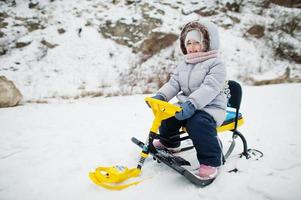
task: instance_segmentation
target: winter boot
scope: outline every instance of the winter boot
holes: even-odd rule
[[[182,149],[179,147],[173,148],[167,147],[160,142],[160,140],[155,140],[154,139],[153,144],[156,149],[164,149],[164,148],[168,150],[173,153],[176,153],[180,151]]]
[[[214,167],[202,164],[200,166],[198,175],[201,179],[206,180],[213,179],[217,177],[218,173],[218,167]]]

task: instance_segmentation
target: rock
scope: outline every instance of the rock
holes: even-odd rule
[[[155,31],[156,28],[160,27],[163,23],[159,16],[163,16],[165,14],[164,10],[159,9],[146,3],[137,3],[140,1],[131,1],[129,0],[128,3],[133,3],[137,6],[136,10],[141,9],[141,20],[134,17],[130,18],[123,17],[113,22],[110,20],[106,20],[101,24],[99,28],[99,32],[106,38],[112,39],[117,43],[128,47],[132,49],[134,53],[143,53],[142,57],[147,59],[161,50],[171,45],[178,38],[176,35]]]
[[[9,16],[6,12],[0,12],[0,21],[2,21]]]
[[[18,105],[18,104],[22,99],[22,95],[18,89],[15,86],[13,82],[9,80],[4,76],[0,76],[0,108],[6,107],[10,107]]]
[[[204,7],[199,10],[194,12],[200,15],[201,16],[206,17],[216,15],[219,13],[214,9],[208,8],[206,7]]]
[[[0,38],[4,37],[5,35],[1,30],[0,33]]]
[[[171,45],[177,40],[178,36],[174,34],[169,34],[158,32],[153,32],[155,33],[151,33],[151,35],[145,40],[142,43],[137,49],[134,50],[137,52],[141,52],[146,55],[150,55],[151,56],[155,54],[161,50]]]
[[[41,43],[51,49],[56,47],[57,46],[59,45],[57,44],[53,44],[49,42],[44,39],[41,41]]]
[[[292,8],[301,8],[301,0],[270,0],[270,2],[281,6]]]
[[[32,43],[30,42],[17,42],[15,47],[18,48],[22,48],[29,45],[30,44]]]
[[[247,30],[247,34],[248,32],[251,36],[252,35],[257,38],[260,38],[264,36],[264,32],[265,28],[263,26],[259,25],[253,25],[252,27]]]
[[[112,2],[115,6],[116,5],[120,3],[120,0],[112,0]]]
[[[291,57],[296,63],[301,64],[301,55],[296,53],[291,56]]]
[[[142,20],[138,20],[134,18],[122,18],[113,23],[109,20],[106,20],[104,24],[100,24],[99,31],[103,36],[103,37],[108,38],[113,40],[119,44],[127,46],[131,48],[133,47],[142,40],[149,37],[150,33],[156,28],[161,26],[163,22],[161,19],[150,17],[148,13],[157,13],[160,15],[165,12],[147,4],[137,4],[142,12]]]
[[[6,47],[2,46],[0,46],[0,56],[5,55],[6,54],[8,50],[7,51]]]
[[[140,3],[140,1],[132,0],[126,0],[125,3],[126,5],[130,5],[136,3]]]
[[[241,5],[236,2],[230,3],[231,2],[227,2],[225,6],[227,10],[235,12],[240,12],[241,6]]]
[[[8,23],[6,22],[0,21],[0,29],[5,28],[7,27]]]
[[[100,26],[100,31],[105,38],[109,38],[113,40],[119,44],[128,46],[129,47],[133,47],[136,43],[140,41],[144,38],[147,37],[150,32],[157,27],[162,24],[162,21],[158,19],[150,18],[146,18],[139,24],[135,24],[133,23],[130,27],[128,24],[121,21],[117,21],[115,25],[109,21],[106,22],[105,26]]]
[[[42,25],[40,21],[38,21],[35,19],[26,19],[25,23],[25,27],[27,28],[29,32],[32,32],[36,30],[43,29],[46,27]]]
[[[241,20],[239,18],[232,15],[228,15],[228,16],[233,22],[234,23],[238,24],[239,22],[240,24]]]
[[[62,34],[66,32],[66,30],[64,28],[60,28],[57,30],[59,34]]]
[[[30,2],[28,5],[29,8],[31,9],[36,7],[39,3],[40,2],[32,3],[34,2]]]

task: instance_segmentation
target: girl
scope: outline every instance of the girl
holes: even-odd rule
[[[180,35],[180,46],[184,57],[184,61],[180,63],[171,76],[170,80],[162,86],[153,98],[168,101],[177,96],[182,110],[173,117],[163,121],[159,130],[162,137],[169,137],[179,133],[179,129],[184,125],[192,141],[197,153],[197,157],[200,164],[198,174],[201,179],[212,179],[216,177],[218,173],[218,169],[222,163],[222,152],[221,145],[217,136],[216,127],[222,124],[226,115],[226,108],[227,100],[223,90],[226,79],[226,70],[221,60],[218,56],[219,42],[219,38],[217,28],[213,23],[205,21],[194,21],[185,25]],[[175,148],[180,146],[180,142],[175,144],[164,141],[155,140],[153,145],[158,148],[163,146],[167,148]]]

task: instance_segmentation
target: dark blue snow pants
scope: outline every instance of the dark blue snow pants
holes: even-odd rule
[[[168,137],[173,136],[179,133],[179,129],[183,126],[185,127],[191,139],[196,150],[197,156],[199,163],[215,167],[222,165],[222,151],[221,144],[218,138],[216,128],[216,123],[212,116],[205,112],[201,110],[197,110],[193,116],[188,119],[181,121],[177,120],[174,116],[163,121],[159,130],[162,137]],[[176,143],[169,143],[165,141],[161,140],[160,142],[167,147],[171,147],[172,148],[180,146],[180,142]]]

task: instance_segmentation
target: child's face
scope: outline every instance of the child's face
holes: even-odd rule
[[[202,44],[199,42],[195,40],[188,40],[186,47],[187,52],[188,54],[192,53],[201,52],[203,48]]]

